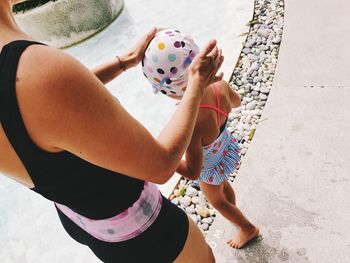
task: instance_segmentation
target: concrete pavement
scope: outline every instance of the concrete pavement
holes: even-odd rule
[[[285,20],[283,36],[277,70],[274,82],[275,87],[321,86],[350,86],[350,76],[349,72],[350,62],[350,48],[349,44],[350,40],[349,27],[350,19],[349,15],[350,9],[349,1],[345,0],[320,0],[316,2],[311,0],[285,0]]]
[[[282,42],[274,84],[272,89],[252,143],[244,160],[234,185],[238,197],[237,204],[261,230],[261,236],[245,249],[235,250],[228,247],[224,241],[236,232],[234,227],[219,215],[206,239],[213,248],[218,263],[233,262],[350,262],[350,196],[349,192],[350,186],[350,81],[349,66],[350,50],[347,46],[350,2],[342,1],[319,1],[285,0],[285,22]]]
[[[248,248],[238,251],[229,248],[224,242],[235,232],[234,227],[219,215],[206,240],[213,246],[218,263],[231,262],[348,262],[350,258],[350,232],[347,227],[350,223],[350,152],[350,137],[348,132],[350,128],[350,103],[350,89],[314,88],[276,88],[270,95],[268,102],[253,141],[244,160],[234,186],[236,190],[238,207],[261,229],[261,237]]]

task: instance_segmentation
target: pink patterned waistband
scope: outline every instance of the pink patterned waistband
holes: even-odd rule
[[[66,206],[56,203],[55,202],[56,207],[78,226],[97,239],[107,242],[119,242],[131,239],[139,235],[147,229],[156,219],[162,207],[162,197],[159,190],[155,184],[149,182],[145,182],[143,190],[138,200],[130,207],[121,213],[113,217],[100,220],[93,220],[78,214]]]

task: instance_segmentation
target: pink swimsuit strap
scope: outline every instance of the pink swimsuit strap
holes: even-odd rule
[[[215,84],[212,84],[212,88],[215,96],[216,96],[217,100],[217,106],[212,105],[208,104],[202,104],[198,107],[201,108],[205,108],[212,109],[216,111],[217,111],[218,115],[217,119],[218,125],[219,128],[221,126],[220,121],[220,114],[226,117],[228,117],[228,114],[222,110],[220,108],[220,97],[219,95],[216,87]]]
[[[61,204],[55,203],[56,207],[72,221],[92,236],[100,240],[107,242],[119,242],[131,239],[139,235],[147,229],[156,219],[162,207],[162,197],[158,188],[155,184],[149,182],[145,182],[143,190],[138,200],[130,207],[121,213],[113,217],[100,220],[93,220],[78,214],[68,207]]]

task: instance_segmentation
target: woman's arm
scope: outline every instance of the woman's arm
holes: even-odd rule
[[[211,83],[221,78],[214,76],[221,65],[223,58],[214,40],[195,59],[189,70],[189,79],[188,86],[182,101],[175,114],[157,140],[118,103],[111,94],[91,72],[73,58],[59,51],[46,47],[36,46],[24,54],[19,74],[20,79],[25,79],[26,83],[19,81],[17,88],[17,95],[24,122],[33,141],[44,150],[55,152],[63,150],[69,151],[83,159],[101,167],[133,177],[157,183],[165,183],[174,173],[191,139],[200,101],[205,88]],[[35,66],[31,61],[36,61]]]
[[[109,61],[93,69],[92,71],[103,84],[106,84],[114,79],[124,71],[133,67],[139,64],[143,57],[146,49],[149,43],[153,38],[157,32],[157,28],[153,28],[151,31],[138,41],[138,42],[128,53],[123,55],[117,56]]]
[[[125,70],[131,68],[130,64],[131,58],[128,57],[128,55],[124,55],[113,58],[112,60],[111,60],[92,69],[92,71],[96,76],[103,84],[107,84],[118,76]]]

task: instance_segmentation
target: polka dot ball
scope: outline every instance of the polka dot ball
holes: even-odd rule
[[[178,30],[172,29],[167,29],[157,33],[153,40],[150,43],[145,54],[145,56],[142,62],[142,70],[147,79],[151,84],[155,92],[155,93],[160,92],[166,95],[182,96],[184,92],[187,83],[188,69],[189,66],[195,57],[199,53],[199,49],[191,37],[182,33]]]

